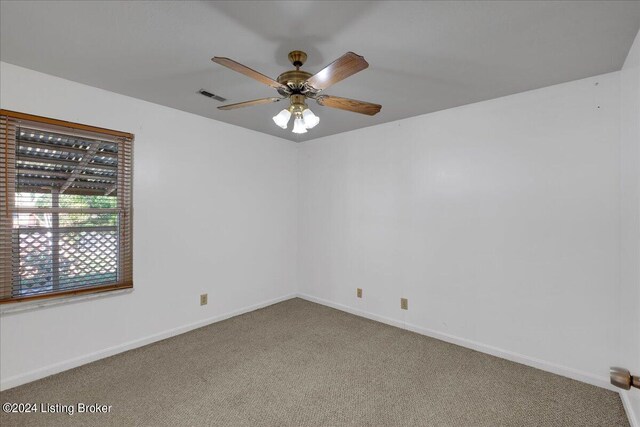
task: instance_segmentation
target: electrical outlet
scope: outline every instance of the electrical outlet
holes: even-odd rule
[[[361,288],[357,288],[357,296],[358,298],[362,298],[362,290]]]
[[[200,297],[200,306],[207,305],[208,301],[208,294],[201,294]]]
[[[406,298],[401,298],[401,303],[400,305],[402,310],[408,310],[408,299]]]

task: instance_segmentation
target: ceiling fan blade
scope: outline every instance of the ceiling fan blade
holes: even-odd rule
[[[228,58],[222,57],[215,57],[211,60],[230,69],[243,74],[257,81],[266,85],[270,86],[275,89],[288,89],[287,86],[281,84],[267,76],[260,73],[235,61]]]
[[[320,105],[332,108],[335,108],[372,116],[378,113],[382,107],[381,105],[345,98],[333,96],[323,95],[317,97],[316,100]]]
[[[363,57],[352,52],[348,52],[311,77],[305,83],[317,91],[321,91],[338,82],[354,74],[367,68],[369,65]]]
[[[284,98],[270,97],[269,98],[265,98],[248,101],[243,102],[239,103],[225,105],[223,106],[219,106],[218,109],[223,110],[231,110],[250,106],[266,104],[277,102]]]

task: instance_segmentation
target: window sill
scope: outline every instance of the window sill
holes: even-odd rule
[[[104,298],[126,294],[133,292],[133,287],[126,288],[123,288],[100,292],[75,295],[66,295],[44,299],[31,300],[27,300],[20,302],[0,305],[0,316],[10,315],[15,313],[19,313],[29,311],[61,305],[71,304],[79,302]]]

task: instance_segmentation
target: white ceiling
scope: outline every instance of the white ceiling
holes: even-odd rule
[[[443,2],[357,1],[351,2],[315,1],[275,2],[133,1],[129,2],[3,1],[0,6],[0,60],[295,141],[302,141],[612,71],[620,69],[640,25],[640,1],[550,2]],[[365,56],[371,67],[325,90],[330,94],[383,104],[382,112],[371,117],[309,104],[322,122],[306,135],[299,136],[275,126],[271,119],[284,105],[280,103],[230,111],[218,111],[219,103],[196,93],[201,88],[228,98],[228,104],[275,95],[275,90],[209,61],[212,56],[227,56],[274,78],[290,67],[286,54],[293,49],[305,50],[309,56],[305,69],[313,73],[349,50]]]

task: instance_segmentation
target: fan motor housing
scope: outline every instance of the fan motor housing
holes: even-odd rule
[[[311,74],[305,71],[299,70],[291,70],[283,73],[278,76],[277,79],[278,82],[287,86],[294,90],[298,90],[302,89],[304,82],[312,76]]]

